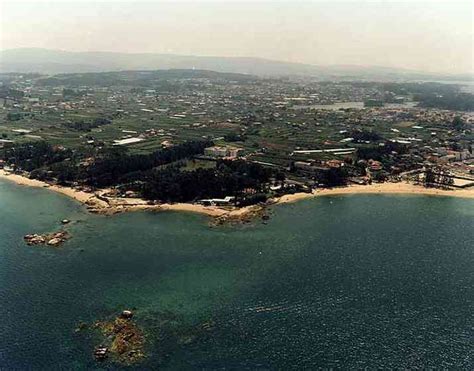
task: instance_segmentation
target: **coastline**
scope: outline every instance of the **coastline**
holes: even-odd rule
[[[74,199],[79,202],[85,205],[98,207],[99,208],[106,207],[109,205],[104,201],[98,199],[94,194],[78,190],[68,187],[64,187],[56,185],[52,185],[46,182],[40,181],[35,179],[31,179],[20,175],[10,173],[0,168],[0,179],[4,179],[9,180],[19,185],[48,189],[55,192],[60,193]]]
[[[230,207],[206,206],[188,203],[161,204],[151,205],[144,199],[134,198],[104,198],[101,194],[104,190],[92,193],[79,190],[73,188],[54,185],[41,181],[10,173],[0,168],[0,179],[11,180],[14,184],[48,189],[74,199],[87,207],[90,212],[108,215],[125,212],[145,210],[152,211],[182,211],[202,214],[216,218],[237,218],[244,217],[262,210],[262,206],[254,205],[240,208]],[[368,194],[407,194],[469,198],[474,198],[474,188],[457,190],[444,190],[424,187],[408,183],[377,183],[370,185],[353,185],[328,189],[322,189],[307,193],[301,193],[289,194],[269,200],[269,205],[292,203],[300,200],[329,195]]]
[[[24,176],[10,173],[0,168],[0,179],[4,179],[19,185],[31,187],[47,189],[62,194],[71,198],[86,206],[89,211],[95,213],[109,215],[125,212],[146,210],[153,211],[183,211],[197,213],[217,218],[222,217],[238,217],[259,210],[260,206],[250,206],[242,208],[229,208],[213,206],[205,206],[196,204],[186,203],[162,204],[150,205],[146,200],[137,198],[105,198],[100,195],[105,191],[103,190],[92,193],[79,190],[73,188],[56,185],[52,185],[46,182],[28,178]]]

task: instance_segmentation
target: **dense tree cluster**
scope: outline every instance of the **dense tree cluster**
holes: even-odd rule
[[[420,102],[420,106],[425,107],[432,108],[436,108],[449,110],[464,111],[474,111],[474,95],[467,93],[458,93],[454,94],[441,95],[435,94],[425,94],[415,95],[414,99]]]
[[[243,141],[246,139],[245,135],[242,135],[234,132],[230,132],[232,133],[229,133],[224,136],[224,140],[227,142],[232,142]]]
[[[474,95],[460,91],[459,86],[455,84],[428,82],[418,83],[420,82],[406,83],[388,82],[384,83],[376,82],[350,82],[354,87],[373,88],[384,94],[383,100],[386,102],[394,101],[394,97],[398,96],[413,97],[413,100],[419,102],[420,107],[435,108],[462,111],[474,111]]]
[[[363,141],[361,142],[370,141],[377,141],[382,139],[382,138],[377,132],[370,130],[355,130],[351,132],[351,136],[356,142]]]
[[[139,180],[142,176],[141,172],[145,172],[159,166],[194,156],[203,153],[204,149],[212,144],[212,142],[206,141],[190,141],[172,147],[155,151],[149,154],[140,154],[130,155],[121,151],[110,151],[104,157],[96,159],[86,170],[85,179],[88,184],[99,187],[115,185],[120,183],[127,179],[135,179]]]
[[[43,141],[27,143],[10,148],[5,148],[2,154],[2,158],[6,160],[9,164],[19,169],[27,171],[32,171],[39,168],[64,161],[72,155],[72,151],[64,149],[65,148],[55,146]]]
[[[463,119],[461,117],[457,116],[452,120],[451,125],[454,129],[460,131],[466,128],[467,126]]]
[[[315,178],[319,184],[323,184],[328,187],[334,187],[341,186],[347,184],[348,174],[345,167],[341,167],[337,168],[330,168],[326,171],[322,171],[317,174]]]
[[[6,117],[8,121],[17,121],[22,119],[23,117],[22,113],[20,112],[9,112]]]
[[[459,87],[455,84],[440,83],[434,82],[386,82],[364,81],[351,81],[350,84],[355,87],[372,88],[376,89],[382,92],[390,92],[397,95],[405,96],[411,94],[450,94],[459,91]]]
[[[406,82],[402,83],[390,82],[385,83],[379,83],[379,88],[385,91],[389,91],[399,95],[406,95],[410,93],[417,95],[436,94],[440,94],[445,95],[455,93],[460,88],[454,84],[450,84],[431,82],[411,82],[413,83]]]
[[[75,130],[82,131],[90,131],[95,128],[112,123],[109,119],[105,118],[96,118],[91,121],[86,121],[82,120],[71,122],[65,123],[66,126]]]
[[[88,90],[80,90],[76,89],[64,88],[62,92],[63,98],[67,100],[69,99],[73,99],[81,97],[87,94]]]
[[[15,100],[19,100],[23,98],[24,96],[24,92],[16,89],[11,88],[7,86],[0,86],[0,98],[7,98]]]
[[[98,187],[118,185],[124,182],[139,181],[147,178],[149,171],[156,167],[174,162],[203,153],[205,147],[209,146],[213,142],[201,141],[192,141],[183,143],[170,148],[161,149],[149,154],[139,154],[131,155],[120,148],[111,148],[97,154],[92,162],[81,167],[79,163],[88,154],[84,152],[73,152],[62,147],[57,147],[43,141],[39,141],[20,145],[3,150],[1,157],[17,169],[31,172],[30,176],[34,178],[45,179],[55,178],[61,183],[76,181]]]
[[[388,156],[393,153],[402,154],[407,153],[407,147],[401,144],[388,141],[383,144],[383,146],[379,145],[375,145],[365,146],[358,148],[357,153],[358,159],[368,160],[371,159],[383,162],[387,161]]]
[[[142,189],[142,193],[145,198],[169,202],[179,202],[192,201],[198,199],[231,196],[235,196],[245,200],[246,193],[255,194],[263,192],[272,174],[272,171],[257,164],[249,163],[242,161],[219,161],[214,169],[198,169],[194,171],[182,171],[176,167],[168,167],[165,169],[149,173],[147,179],[143,182]]]

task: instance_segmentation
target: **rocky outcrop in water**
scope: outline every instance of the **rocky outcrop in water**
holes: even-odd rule
[[[104,321],[95,323],[94,327],[99,329],[104,337],[104,343],[94,350],[94,357],[98,360],[103,360],[109,356],[114,360],[120,363],[127,365],[135,364],[142,360],[145,356],[144,346],[145,342],[145,337],[142,331],[133,320],[132,322],[133,312],[125,309],[121,314],[111,321]]]
[[[47,245],[53,247],[58,247],[66,241],[71,238],[70,234],[66,231],[60,231],[58,232],[50,233],[41,235],[39,234],[29,234],[24,236],[24,239],[28,245]]]
[[[142,361],[149,357],[159,363],[167,359],[172,352],[183,347],[191,346],[198,340],[204,341],[211,336],[218,324],[212,319],[195,324],[190,323],[180,316],[169,311],[157,312],[147,312],[146,316],[140,316],[140,326],[134,321],[135,313],[130,310],[123,310],[120,314],[108,319],[96,322],[90,325],[85,322],[79,322],[74,332],[93,340],[96,345],[91,349],[92,357],[98,362],[110,362],[112,365],[104,365],[104,368],[127,366],[142,367]],[[153,349],[153,355],[146,354],[146,349]]]

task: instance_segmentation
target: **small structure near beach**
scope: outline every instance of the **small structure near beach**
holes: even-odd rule
[[[222,199],[218,198],[208,199],[202,199],[197,201],[198,204],[201,204],[205,206],[227,206],[232,205],[235,201],[235,197],[231,196],[226,196],[226,197]]]

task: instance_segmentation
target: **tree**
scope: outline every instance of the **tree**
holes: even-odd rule
[[[373,175],[373,179],[377,182],[383,182],[387,180],[387,175],[386,173],[382,171],[378,171]]]
[[[432,187],[436,183],[436,179],[437,177],[435,173],[432,169],[433,168],[428,168],[425,170],[424,185],[426,187]]]
[[[451,124],[452,127],[456,130],[460,131],[464,129],[465,127],[465,123],[460,116],[455,116]]]
[[[286,177],[284,172],[280,171],[276,173],[275,178],[278,181],[282,183],[285,181]]]
[[[224,136],[224,140],[227,142],[234,142],[241,141],[245,139],[243,136],[238,134],[234,132],[230,132],[232,133],[229,133]]]
[[[12,121],[17,121],[21,119],[22,117],[21,113],[15,112],[9,112],[7,115],[7,120]]]

